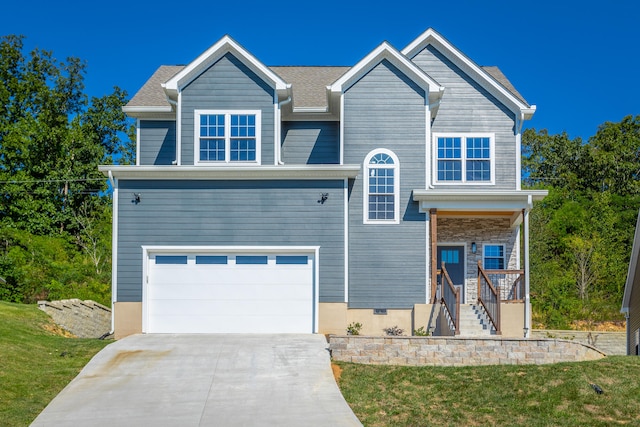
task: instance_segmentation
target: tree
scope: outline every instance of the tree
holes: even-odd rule
[[[102,301],[108,301],[110,233],[110,203],[106,178],[98,171],[98,165],[115,161],[134,162],[135,146],[127,137],[132,134],[131,124],[121,111],[128,95],[116,86],[112,94],[89,99],[84,92],[85,62],[73,57],[59,62],[50,51],[36,49],[25,55],[22,36],[10,35],[0,38],[0,195],[0,236],[5,240],[0,256],[0,276],[7,278],[7,285],[0,290],[0,298],[29,301],[49,295],[94,295]]]

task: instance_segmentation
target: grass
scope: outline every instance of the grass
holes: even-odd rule
[[[365,426],[523,426],[589,426],[640,425],[640,357],[615,356],[592,362],[566,363],[536,366],[494,366],[457,368],[445,367],[401,367],[364,365],[336,362],[340,371],[338,383],[344,396],[356,415]],[[597,384],[605,391],[599,395],[590,387],[591,382]]]
[[[47,315],[35,306],[0,302],[0,426],[28,426],[46,406],[79,372],[91,358],[110,342],[94,339],[65,338],[64,332],[55,326]]]

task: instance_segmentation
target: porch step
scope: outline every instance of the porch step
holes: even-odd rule
[[[494,333],[488,318],[482,307],[475,304],[460,304],[460,317],[459,322],[460,328],[460,332],[459,336],[490,336]]]

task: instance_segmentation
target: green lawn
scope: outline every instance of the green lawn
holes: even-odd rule
[[[355,413],[365,426],[585,426],[640,425],[640,357],[615,356],[592,362],[568,363],[539,366],[494,366],[457,368],[447,367],[399,367],[362,365],[337,362],[342,371],[338,382],[343,394]],[[595,383],[605,391],[598,395],[589,384]]]
[[[90,359],[95,354],[110,342],[94,339],[86,339],[66,338],[55,332],[55,328],[48,316],[34,305],[25,305],[0,302],[0,426],[28,426],[44,408],[79,372]]]

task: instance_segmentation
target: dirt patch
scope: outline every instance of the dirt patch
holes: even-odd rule
[[[582,331],[588,331],[611,332],[626,332],[626,326],[624,321],[608,321],[598,322],[576,321],[572,321],[572,329]]]
[[[60,336],[67,338],[77,338],[75,335],[68,331],[53,323],[47,323],[42,326],[44,330],[55,335]]]
[[[334,377],[337,383],[340,380],[342,372],[342,368],[339,366],[333,363],[332,362],[331,366]]]

